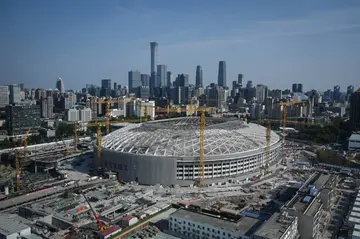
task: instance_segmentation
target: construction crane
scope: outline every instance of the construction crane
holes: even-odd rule
[[[78,122],[76,121],[74,121],[74,151],[76,152],[78,144]]]
[[[108,227],[106,225],[102,224],[101,220],[100,220],[90,202],[83,192],[81,190],[80,192],[83,197],[84,197],[86,202],[90,208],[95,218],[98,225],[100,231],[106,230]]]
[[[21,185],[20,179],[21,181],[20,176],[21,172],[20,163],[19,153],[16,149],[15,152],[15,159],[16,177],[16,188],[18,193],[20,190],[20,183]],[[24,155],[24,162],[28,161],[27,160],[28,151],[27,150],[27,142],[28,138],[31,128],[28,128],[28,129],[25,134],[24,139],[24,147],[23,151]]]
[[[145,106],[144,113],[144,121],[147,122],[148,118],[147,106]]]
[[[268,120],[268,124],[266,128],[266,159],[265,170],[265,174],[269,174],[270,172],[270,153],[271,155],[270,151],[271,135],[271,126],[269,121]]]
[[[286,158],[285,155],[286,132],[287,118],[287,106],[289,105],[293,105],[307,103],[304,101],[292,101],[290,102],[280,102],[280,105],[283,106],[283,140],[283,146],[282,144],[283,150],[283,164],[287,164]]]
[[[102,168],[102,156],[101,158],[102,154],[102,135],[101,128],[99,125],[97,128],[97,142],[98,164],[98,169]]]
[[[205,170],[204,161],[204,133],[206,124],[205,119],[205,115],[204,111],[201,112],[200,123],[200,166],[200,185],[201,187],[204,183],[204,168]]]
[[[15,150],[15,161],[16,173],[15,178],[16,176],[16,189],[18,193],[20,190],[20,165],[18,152],[19,151]]]

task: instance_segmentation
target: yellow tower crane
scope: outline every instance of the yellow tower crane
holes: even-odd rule
[[[97,129],[97,142],[98,164],[98,169],[102,168],[102,156],[101,158],[102,150],[102,137],[101,126],[98,126]]]
[[[15,150],[15,161],[16,173],[15,178],[16,176],[16,189],[18,193],[20,190],[20,164],[18,152],[19,151]]]
[[[144,121],[147,122],[148,118],[147,106],[145,104],[144,115]]]
[[[16,188],[18,193],[20,190],[21,179],[20,178],[21,173],[20,162],[19,154],[17,150],[15,150],[15,159],[16,177]],[[27,148],[27,142],[28,138],[31,128],[28,128],[28,129],[24,137],[24,150],[23,148],[24,156],[24,162],[28,161],[27,160],[28,153]]]
[[[76,152],[78,143],[78,122],[76,121],[74,121],[74,152]]]
[[[280,102],[280,106],[281,104],[283,107],[283,119],[282,123],[283,131],[283,143],[282,147],[283,155],[283,164],[287,164],[286,158],[285,155],[285,150],[286,138],[286,134],[287,116],[287,106],[289,105],[293,105],[307,103],[306,101],[293,101],[289,102]]]
[[[205,112],[203,111],[201,112],[200,123],[200,185],[203,185],[204,183],[204,168],[205,170],[204,161],[204,139],[205,123],[206,125],[205,118]]]

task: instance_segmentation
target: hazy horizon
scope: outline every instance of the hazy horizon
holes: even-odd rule
[[[0,84],[24,83],[25,87],[54,88],[58,77],[63,78],[66,89],[82,89],[87,83],[100,85],[101,78],[110,78],[114,82],[127,85],[128,71],[137,69],[143,73],[150,74],[150,41],[158,42],[158,64],[164,64],[175,74],[185,73],[190,75],[190,83],[195,84],[196,65],[201,65],[203,70],[204,84],[217,83],[218,62],[225,59],[227,67],[227,86],[231,87],[231,82],[237,79],[237,73],[243,73],[245,82],[251,79],[254,84],[264,84],[272,88],[291,89],[292,83],[302,83],[305,91],[313,88],[323,91],[339,84],[344,92],[349,84],[360,88],[360,1],[352,0],[347,1],[325,0],[312,1],[306,0],[297,2],[284,0],[267,1],[259,0],[249,2],[232,0],[220,2],[211,0],[183,1],[110,0],[101,2],[80,0],[48,1],[43,0],[31,1],[18,1],[2,0],[0,4],[0,29],[2,36],[0,43]]]

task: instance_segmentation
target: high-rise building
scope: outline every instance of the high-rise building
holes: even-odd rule
[[[341,94],[340,90],[340,86],[339,85],[335,85],[337,86],[334,86],[333,95],[333,100],[336,101],[340,100]]]
[[[102,79],[101,82],[101,94],[99,95],[106,97],[110,96],[111,92],[111,79]]]
[[[102,79],[101,82],[101,88],[104,89],[110,89],[111,91],[111,79]]]
[[[179,74],[177,78],[177,86],[180,87],[188,87],[189,85],[189,76],[186,74]]]
[[[141,78],[141,74],[139,70],[133,71],[133,70],[128,72],[128,84],[130,93],[135,93],[136,89],[137,88],[141,86],[142,86]]]
[[[18,85],[10,85],[8,86],[9,90],[9,103],[11,104],[15,104],[20,102],[21,101],[20,86]]]
[[[156,82],[155,87],[167,87],[167,66],[165,65],[157,65],[157,78]]]
[[[242,88],[243,84],[243,74],[238,74],[238,87],[241,88]]]
[[[141,80],[142,86],[150,86],[150,75],[146,74],[141,74]]]
[[[259,103],[262,104],[267,97],[267,87],[264,85],[258,84],[256,87],[256,98]]]
[[[64,93],[65,92],[64,83],[62,79],[60,78],[58,78],[56,82],[56,89],[58,89],[60,93]]]
[[[66,117],[67,121],[76,121],[87,122],[92,120],[92,113],[91,109],[80,105],[77,105],[72,108],[67,110],[66,113]]]
[[[38,128],[40,125],[40,118],[41,114],[39,105],[27,105],[17,106],[9,105],[5,107],[6,115],[6,126],[8,133],[8,135],[17,135],[26,133],[29,127],[30,128],[35,129],[33,128]]]
[[[157,63],[157,59],[158,43],[156,42],[150,42],[151,63],[150,76],[151,76],[150,81],[150,87],[151,93],[152,95],[153,88],[156,87],[156,78],[157,76],[156,71]]]
[[[299,83],[294,83],[292,86],[292,92],[295,93],[303,93],[303,85]]]
[[[76,94],[71,92],[68,92],[66,96],[65,97],[64,102],[65,100],[64,105],[65,109],[69,109],[73,107],[76,104],[77,100]]]
[[[117,87],[117,83],[115,81],[113,84],[114,87],[112,88],[115,90],[119,89]]]
[[[350,98],[350,119],[353,129],[360,129],[360,109],[360,87],[356,92],[352,93],[351,97]]]
[[[347,88],[347,94],[352,95],[350,94],[354,93],[354,86],[353,85],[349,85]]]
[[[168,87],[174,86],[173,85],[173,76],[171,71],[168,71],[167,74],[167,83]]]
[[[198,88],[203,88],[203,71],[201,66],[199,64],[196,68],[196,82],[195,86]]]
[[[218,85],[221,86],[225,87],[226,85],[226,63],[225,61],[221,61],[219,62],[218,77]]]
[[[158,43],[156,42],[150,42],[151,58],[151,73],[156,72],[157,60]]]
[[[9,104],[9,91],[8,86],[0,86],[0,109],[2,108],[6,108],[4,107]]]
[[[44,118],[53,118],[53,109],[54,105],[53,103],[53,99],[52,97],[48,97],[46,98],[41,100],[41,117]]]

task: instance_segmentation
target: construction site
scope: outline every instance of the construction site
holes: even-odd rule
[[[78,138],[76,126],[73,140],[43,145],[27,146],[25,137],[24,146],[3,152],[13,156],[13,163],[2,167],[3,189],[0,204],[1,219],[0,233],[3,238],[11,238],[15,235],[20,235],[24,238],[212,238],[334,238],[341,234],[345,238],[351,238],[355,231],[353,223],[343,221],[341,215],[350,215],[352,205],[356,204],[356,195],[359,188],[358,170],[344,169],[314,163],[312,153],[307,150],[308,146],[296,144],[286,140],[286,115],[283,121],[283,136],[270,130],[270,123],[265,127],[238,119],[231,120],[206,118],[203,109],[188,107],[189,117],[148,122],[146,106],[142,123],[134,123],[111,132],[111,125],[125,121],[111,121],[108,113],[105,122],[88,124],[99,128],[95,138]],[[102,134],[101,127],[105,127],[106,135]]]

